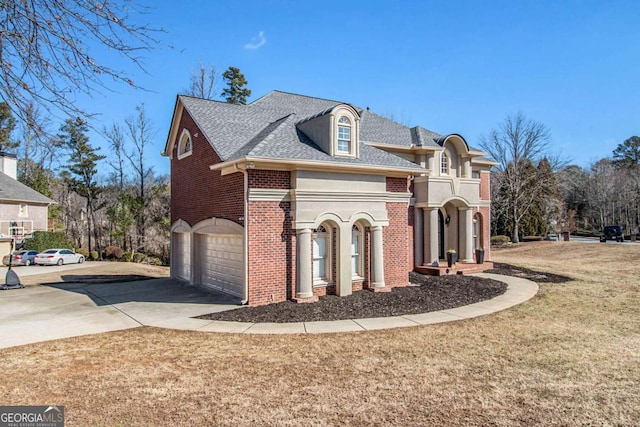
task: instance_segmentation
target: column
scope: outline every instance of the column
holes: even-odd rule
[[[469,158],[464,158],[463,161],[463,178],[470,178],[472,177],[471,166],[471,159]]]
[[[428,217],[429,226],[424,228],[424,265],[437,265],[439,261],[438,238],[438,208],[424,208],[424,218]]]
[[[462,219],[461,236],[462,236],[461,243],[462,248],[464,248],[464,253],[461,254],[461,262],[474,262],[473,257],[473,227],[472,216],[473,212],[471,208],[459,208],[459,213],[460,211]]]
[[[384,275],[384,265],[383,242],[382,226],[376,225],[371,228],[372,261],[373,264],[372,269],[372,284],[374,288],[385,288]]]
[[[414,265],[419,266],[423,265],[425,257],[424,256],[424,245],[423,241],[424,237],[424,230],[423,232],[424,225],[423,212],[422,208],[414,207]]]
[[[336,249],[338,252],[336,255],[337,264],[336,293],[339,296],[344,296],[351,295],[353,291],[352,278],[353,280],[352,269],[351,246],[352,227],[347,223],[343,223],[338,226],[336,238],[337,238]]]
[[[313,298],[311,263],[311,230],[307,228],[303,229],[296,230],[296,245],[297,249],[296,266],[297,277],[296,284],[296,299]]]

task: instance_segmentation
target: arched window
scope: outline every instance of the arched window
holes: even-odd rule
[[[441,170],[440,171],[441,175],[448,175],[449,173],[449,159],[447,153],[443,151],[441,154],[440,162],[440,166]]]
[[[320,225],[313,233],[313,250],[312,254],[313,262],[313,277],[314,281],[318,281],[327,282],[329,278],[329,251],[330,245],[329,238],[329,234],[324,226]]]
[[[351,121],[348,117],[344,116],[340,116],[338,119],[337,134],[337,144],[336,146],[338,154],[351,154],[352,148],[352,136]]]
[[[363,249],[362,248],[363,241],[361,228],[355,223],[352,228],[351,256],[352,260],[352,276],[360,278],[363,277],[362,258]]]
[[[178,146],[178,159],[181,159],[191,154],[192,152],[192,141],[191,136],[188,130],[184,129],[181,135],[180,140]]]

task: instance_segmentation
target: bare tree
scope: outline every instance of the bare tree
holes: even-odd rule
[[[206,99],[212,99],[216,80],[216,75],[215,68],[212,66],[205,67],[201,62],[197,71],[192,72],[190,79],[190,86],[185,93],[190,96]]]
[[[144,247],[146,222],[145,211],[148,205],[148,198],[146,194],[147,181],[153,174],[153,168],[146,165],[145,151],[152,143],[154,132],[151,123],[147,117],[145,112],[144,105],[142,104],[136,107],[136,116],[127,118],[125,122],[126,124],[128,135],[133,145],[132,150],[125,155],[132,167],[135,176],[134,180],[137,187],[135,215],[138,238],[138,249]]]
[[[125,149],[124,134],[120,125],[114,122],[110,128],[104,127],[102,132],[109,143],[113,156],[108,159],[107,163],[113,168],[116,175],[117,186],[120,191],[124,190],[125,180],[125,168],[124,164],[125,160],[125,156],[124,149]]]
[[[133,16],[145,13],[146,8],[133,1],[125,0],[102,0],[98,1],[76,0],[55,1],[47,0],[35,0],[25,1],[7,0],[2,2],[0,17],[0,98],[11,106],[16,116],[26,121],[27,113],[32,104],[41,106],[50,113],[57,111],[66,116],[87,118],[89,114],[77,106],[75,96],[78,92],[91,93],[100,88],[108,89],[107,82],[116,81],[138,88],[126,70],[115,68],[102,58],[113,58],[114,53],[123,57],[131,64],[144,71],[141,54],[153,48],[158,42],[153,35],[159,31],[148,26],[136,24]]]
[[[532,167],[548,155],[550,140],[550,134],[548,130],[543,124],[526,118],[521,112],[513,116],[507,116],[503,122],[486,137],[481,138],[480,146],[498,163],[494,175],[499,184],[500,192],[491,196],[501,199],[502,208],[506,210],[512,233],[512,241],[518,244],[520,222],[532,206],[534,202],[542,197],[546,188],[553,183],[549,181],[553,174],[541,173],[532,173]],[[559,158],[548,158],[551,169],[555,170],[562,163]]]

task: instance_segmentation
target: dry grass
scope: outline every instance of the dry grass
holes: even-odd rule
[[[561,284],[543,284],[537,297],[524,304],[494,315],[454,323],[374,332],[294,336],[248,336],[186,332],[144,328],[0,350],[3,376],[0,386],[3,404],[65,404],[68,426],[155,425],[284,425],[448,425],[516,426],[545,425],[637,425],[640,415],[638,388],[640,381],[640,246],[540,242],[494,252],[494,260],[571,276],[576,280]]]

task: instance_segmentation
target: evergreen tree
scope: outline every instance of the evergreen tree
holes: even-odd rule
[[[14,119],[10,108],[8,104],[4,102],[0,102],[0,152],[1,152],[7,149],[15,148],[19,145],[16,141],[11,141],[11,134],[15,127],[15,119]]]
[[[246,105],[247,99],[251,94],[251,90],[243,86],[247,86],[247,81],[244,76],[237,67],[230,66],[222,75],[223,79],[228,86],[228,88],[223,89],[222,95],[228,103]]]
[[[91,252],[91,244],[92,230],[95,236],[95,243],[98,244],[98,237],[95,225],[95,214],[97,206],[97,200],[102,190],[97,181],[97,163],[106,157],[97,154],[98,149],[91,146],[87,135],[88,129],[87,122],[80,118],[73,120],[68,118],[61,128],[61,132],[58,136],[60,141],[69,153],[69,161],[67,168],[70,173],[65,179],[68,186],[77,194],[86,200],[88,242],[88,248]]]
[[[636,136],[632,136],[616,147],[613,152],[613,159],[616,164],[623,167],[636,167],[640,166],[640,137]]]

